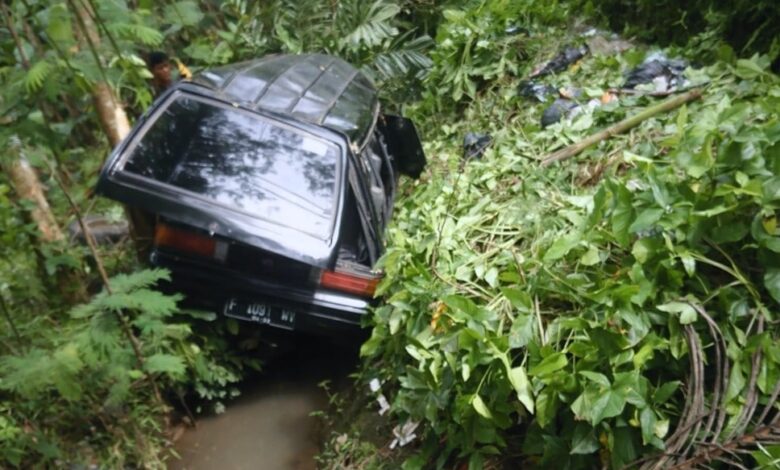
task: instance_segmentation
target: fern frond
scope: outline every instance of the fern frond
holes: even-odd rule
[[[139,42],[144,45],[149,46],[158,46],[163,42],[164,36],[156,29],[138,24],[120,23],[114,23],[106,26],[110,33],[117,37],[134,42]]]
[[[75,345],[69,342],[66,345],[52,352],[37,349],[33,349],[21,356],[8,356],[0,359],[0,370],[4,379],[0,383],[0,388],[26,396],[38,396],[55,388],[67,400],[78,400],[81,396],[81,387],[76,375],[82,370],[84,364]]]
[[[54,68],[46,59],[36,62],[28,71],[24,79],[25,90],[29,93],[33,93],[41,89],[45,81]]]
[[[159,353],[151,356],[146,359],[145,366],[146,371],[152,373],[161,373],[175,377],[182,375],[185,371],[185,366],[183,360],[179,357],[168,354]]]
[[[114,276],[110,281],[112,289],[114,293],[128,293],[135,290],[147,288],[162,280],[170,281],[170,274],[167,270],[161,269],[145,269],[129,274],[122,274]]]
[[[93,302],[99,310],[106,310],[116,312],[127,310],[141,312],[160,318],[169,316],[176,311],[178,297],[170,296],[148,289],[141,289],[128,293],[117,293],[99,298],[96,298]]]
[[[89,346],[82,349],[86,352],[90,352],[94,351],[97,355],[86,358],[95,361],[99,361],[101,357],[105,357],[110,351],[121,349],[122,335],[120,324],[115,314],[108,312],[100,312],[100,314],[96,315],[91,318],[87,330],[77,338],[77,342]]]

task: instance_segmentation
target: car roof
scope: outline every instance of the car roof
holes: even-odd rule
[[[377,116],[378,104],[377,92],[371,80],[358,69],[339,58],[321,54],[303,54],[299,55],[275,55],[253,60],[205,70],[194,76],[192,82],[211,88],[215,92],[214,96],[259,111],[263,110],[285,115],[346,134],[352,144],[362,145],[370,132]]]

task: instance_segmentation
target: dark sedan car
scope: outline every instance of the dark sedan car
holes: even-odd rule
[[[188,82],[180,82],[159,98],[107,161],[98,184],[99,193],[128,205],[137,238],[150,240],[148,255],[151,264],[171,270],[174,288],[184,294],[190,303],[220,311],[224,315],[281,328],[322,332],[342,328],[355,329],[369,306],[380,275],[372,269],[383,250],[383,233],[391,215],[399,172],[417,178],[426,163],[414,125],[404,118],[382,114],[373,83],[358,70],[338,58],[321,55],[280,55],[204,71]]]

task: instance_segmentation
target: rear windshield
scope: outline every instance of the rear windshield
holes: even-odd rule
[[[326,241],[332,234],[336,202],[336,176],[339,164],[339,150],[336,145],[249,112],[225,106],[203,99],[179,95],[160,113],[135,146],[124,164],[123,170],[180,188],[232,209],[281,225],[293,228]]]

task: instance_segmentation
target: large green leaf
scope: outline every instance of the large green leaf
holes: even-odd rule
[[[517,394],[519,400],[526,408],[530,413],[534,413],[534,401],[532,396],[530,384],[526,374],[525,368],[521,366],[509,369],[509,379]]]
[[[477,413],[481,416],[487,419],[492,419],[492,414],[480,396],[477,394],[473,396],[471,404],[472,403],[473,408],[477,411]]]
[[[533,315],[518,314],[512,322],[509,333],[509,346],[513,349],[520,348],[525,346],[534,339],[536,328],[536,320]]]
[[[546,252],[544,256],[544,261],[555,261],[563,257],[572,249],[579,244],[582,236],[578,233],[570,233],[555,240],[555,241]]]
[[[768,291],[775,301],[780,302],[780,269],[776,268],[768,269],[764,275],[764,284]]]
[[[679,320],[681,324],[689,324],[695,322],[698,316],[696,311],[690,304],[686,302],[673,301],[657,306],[658,310],[670,313],[675,313],[679,314]]]
[[[568,360],[565,354],[557,352],[546,357],[528,371],[529,375],[536,376],[550,374],[564,368],[568,365]]]

